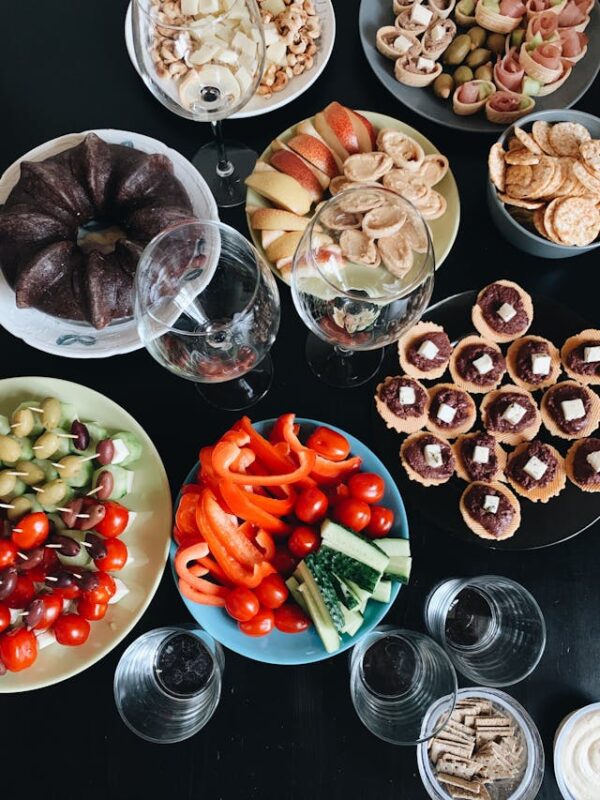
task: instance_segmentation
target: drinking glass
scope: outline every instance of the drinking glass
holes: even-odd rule
[[[450,717],[456,702],[457,683],[455,671],[448,657],[439,645],[425,634],[383,626],[366,635],[352,651],[350,685],[351,697],[358,716],[371,733],[392,744],[413,745],[433,737],[440,731]],[[426,713],[434,702],[441,702],[440,715],[433,718]]]
[[[321,207],[305,230],[294,257],[292,273],[292,295],[297,311],[311,332],[306,342],[306,358],[313,372],[324,382],[336,387],[350,387],[362,385],[377,372],[383,357],[383,347],[395,341],[420,318],[430,299],[433,288],[435,264],[429,229],[420,213],[411,203],[385,188],[365,185],[339,192]],[[376,243],[361,230],[361,226],[373,233],[374,213],[378,215],[391,213],[397,229],[393,236],[380,237]]]
[[[199,150],[192,162],[204,176],[220,208],[240,205],[245,199],[244,179],[251,173],[258,155],[245,145],[225,144],[220,121],[242,109],[255,94],[264,70],[265,48],[261,17],[256,0],[133,0],[133,36],[137,61],[145,84],[159,101],[171,111],[190,120],[210,123],[214,140]]]
[[[224,656],[220,645],[204,630],[192,624],[160,628],[147,632],[132,643],[123,654],[116,669],[114,680],[114,694],[118,712],[125,723],[137,736],[154,743],[174,743],[189,738],[206,725],[212,716],[219,702],[224,664]]]
[[[546,644],[546,628],[542,613],[534,597],[520,584],[501,576],[488,575],[464,579],[455,578],[446,580],[434,588],[427,598],[425,608],[425,620],[428,631],[444,648],[457,670],[478,684],[495,687],[509,686],[521,681],[533,671],[541,659]]]
[[[239,410],[254,405],[268,390],[272,380],[272,365],[268,353],[278,331],[280,316],[280,301],[274,277],[256,249],[236,230],[220,222],[199,220],[170,227],[152,240],[142,254],[136,274],[135,315],[140,339],[150,354],[159,364],[180,376],[196,383],[201,395],[211,404],[226,410]]]

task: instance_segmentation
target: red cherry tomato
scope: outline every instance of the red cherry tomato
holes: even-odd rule
[[[255,590],[255,594],[262,606],[268,609],[275,609],[280,607],[288,599],[289,591],[282,577],[276,573],[272,573],[264,578]]]
[[[274,615],[272,610],[267,608],[261,608],[253,618],[246,622],[239,622],[238,626],[241,631],[248,636],[257,637],[263,636],[268,634],[273,630],[274,624]]]
[[[259,601],[255,593],[249,589],[244,587],[236,587],[226,596],[225,607],[230,616],[234,619],[240,622],[246,622],[252,619],[258,613],[260,606]]]
[[[0,634],[9,627],[11,619],[10,608],[3,603],[0,603]]]
[[[23,670],[31,666],[36,660],[38,649],[36,636],[33,632],[24,627],[19,627],[5,633],[0,638],[0,659],[4,664],[8,670],[15,672]]]
[[[318,550],[320,543],[320,535],[313,529],[306,526],[298,526],[292,532],[288,540],[288,547],[291,553],[299,559],[303,558],[307,555]]]
[[[10,566],[12,566],[16,563],[17,557],[17,546],[9,539],[0,539],[0,569]]]
[[[325,458],[334,461],[341,461],[347,458],[350,452],[350,447],[349,443],[345,437],[339,433],[328,428],[321,426],[315,429],[308,439],[307,446],[312,449]]]
[[[358,473],[349,477],[348,484],[351,495],[355,498],[368,504],[372,504],[380,502],[384,495],[385,489],[385,484],[382,478],[378,475],[374,473]]]
[[[112,538],[120,536],[125,530],[129,521],[129,510],[117,502],[111,501],[106,501],[103,503],[105,510],[105,515],[101,521],[95,526],[94,530],[107,538]]]
[[[90,631],[90,625],[88,621],[78,614],[70,613],[60,616],[56,621],[53,629],[58,643],[67,646],[78,646],[83,644],[87,641]]]
[[[41,594],[37,597],[42,601],[44,608],[44,613],[42,618],[35,627],[36,630],[46,630],[52,626],[58,618],[62,612],[64,604],[63,598],[55,592]]]
[[[12,540],[19,549],[26,550],[38,547],[45,542],[49,533],[49,524],[48,517],[42,512],[36,512],[24,516],[15,526],[11,535]]]
[[[103,571],[99,571],[95,573],[98,580],[98,584],[95,588],[82,593],[83,598],[89,602],[100,604],[106,604],[116,592],[116,585],[114,579],[107,573]]]
[[[30,602],[34,599],[36,592],[34,584],[30,576],[26,573],[22,573],[17,576],[17,583],[14,590],[4,601],[9,608],[18,609],[22,609],[28,606]]]
[[[99,603],[94,603],[84,598],[81,598],[78,603],[77,608],[78,614],[86,620],[95,621],[102,619],[105,615],[107,610],[107,604]]]
[[[282,632],[292,634],[301,632],[307,629],[310,625],[310,620],[300,607],[291,603],[287,603],[274,611],[274,623],[276,628]]]
[[[354,531],[359,532],[363,530],[369,523],[371,516],[371,511],[369,506],[363,501],[350,497],[341,499],[335,506],[334,511],[335,519],[342,525]]]
[[[384,537],[388,534],[392,527],[394,522],[394,513],[392,510],[382,506],[373,506],[371,509],[371,518],[369,523],[366,528],[365,533],[371,538],[379,538]]]
[[[70,600],[77,599],[81,595],[81,591],[75,582],[66,587],[58,588],[54,589],[54,591],[57,595],[65,600]]]
[[[125,566],[128,556],[128,551],[126,545],[119,539],[115,538],[113,539],[108,539],[104,542],[107,552],[106,556],[100,559],[96,559],[94,563],[98,569],[106,572],[113,571],[119,571]]]
[[[326,515],[329,503],[328,499],[324,492],[315,487],[309,487],[301,492],[296,501],[295,508],[295,515],[302,521],[306,523],[313,524],[323,519]]]
[[[277,548],[274,556],[271,560],[271,563],[277,572],[284,577],[288,577],[295,570],[297,562],[286,548],[281,547]]]
[[[350,491],[348,487],[345,483],[337,483],[336,485],[324,487],[324,489],[331,505],[335,505],[342,498],[350,496]]]

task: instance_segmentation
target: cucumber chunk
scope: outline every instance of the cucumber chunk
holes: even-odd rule
[[[367,591],[363,589],[351,580],[345,578],[344,581],[353,593],[355,594],[359,601],[358,605],[355,610],[363,613],[369,600],[371,599],[371,592]]]
[[[8,419],[5,415],[0,415],[0,435],[6,435],[4,436],[10,435],[11,431],[10,423]]]
[[[71,557],[62,555],[58,550],[56,552],[57,556],[61,563],[68,566],[87,567],[93,563],[86,547],[80,547],[79,553],[76,555]],[[86,532],[75,530],[65,530],[60,531],[61,535],[67,536],[80,543],[85,540]]]
[[[344,619],[341,610],[339,601],[334,588],[331,582],[328,571],[318,560],[314,554],[309,554],[300,566],[300,570],[305,582],[309,584],[311,591],[319,593],[330,615],[337,632],[342,632],[344,624]],[[306,570],[306,575],[303,567],[304,566]]]
[[[390,560],[385,572],[385,575],[393,577],[401,581],[402,583],[407,584],[409,581],[412,563],[412,560],[410,556],[393,556]]]
[[[300,589],[300,584],[296,578],[292,575],[286,580],[286,584],[295,602],[308,614],[308,607],[306,603],[305,598]]]
[[[128,494],[131,490],[135,473],[120,466],[111,464],[100,468],[93,473],[92,488],[97,487],[99,476],[104,472],[109,472],[113,478],[113,489],[107,499],[114,500],[119,500]]]
[[[378,540],[376,546],[389,556],[391,558],[395,556],[403,556],[407,557],[411,555],[410,550],[410,544],[408,539],[388,537]]]
[[[321,529],[323,543],[332,549],[342,553],[380,573],[384,571],[388,561],[386,554],[376,546],[356,534],[329,520],[325,520],[322,524]]]
[[[322,545],[321,552],[331,553],[331,568],[334,573],[344,580],[350,579],[368,592],[372,592],[383,573],[368,566],[344,554],[329,550],[330,549]]]
[[[373,591],[372,598],[375,601],[383,603],[389,603],[391,599],[392,581],[381,579]]]
[[[343,606],[341,607],[344,618],[344,628],[343,632],[349,636],[354,636],[363,624],[363,617],[361,613],[355,610],[350,610]]]
[[[336,629],[326,608],[318,596],[313,595],[309,587],[305,582],[299,586],[299,590],[305,599],[309,614],[325,648],[326,652],[331,653],[335,652],[340,648],[341,641]]]
[[[138,461],[142,454],[142,445],[138,438],[128,432],[123,431],[117,433],[111,437],[115,450],[115,454],[112,463],[126,467]]]

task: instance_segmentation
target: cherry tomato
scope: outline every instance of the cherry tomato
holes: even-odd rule
[[[329,501],[331,505],[335,505],[340,499],[350,496],[350,491],[348,487],[345,483],[337,483],[336,485],[330,486],[325,487],[324,491],[325,491],[328,497]]]
[[[117,502],[111,501],[106,501],[103,503],[105,510],[105,515],[101,521],[95,526],[94,530],[107,538],[112,538],[120,536],[125,530],[129,521],[129,510]]]
[[[313,524],[323,519],[326,515],[329,503],[328,499],[324,492],[315,487],[309,487],[301,492],[296,501],[295,508],[295,515],[303,522]]]
[[[10,608],[3,603],[0,603],[0,633],[7,629],[9,627],[11,619]]]
[[[255,590],[255,594],[262,606],[268,609],[275,609],[280,607],[288,599],[289,591],[282,577],[276,573],[272,573],[264,578]]]
[[[66,587],[57,588],[52,591],[60,597],[65,600],[70,600],[77,599],[81,595],[81,591],[75,582]]]
[[[64,604],[63,598],[54,591],[53,592],[41,594],[37,597],[42,601],[44,608],[44,613],[42,618],[35,627],[36,630],[46,630],[52,626],[58,618],[62,612]]]
[[[244,587],[235,587],[227,596],[225,603],[225,607],[230,616],[234,619],[240,622],[246,622],[252,619],[259,611],[260,605],[255,593],[249,589]]]
[[[355,498],[369,504],[373,504],[378,502],[383,498],[385,490],[385,484],[382,478],[378,475],[374,473],[358,473],[349,477],[348,484],[351,495]]]
[[[116,585],[114,579],[107,573],[103,571],[99,571],[95,573],[98,580],[98,584],[95,588],[82,593],[83,596],[87,601],[100,604],[106,604],[116,592]]]
[[[36,594],[35,586],[30,576],[26,573],[22,573],[17,576],[17,583],[14,590],[4,601],[10,608],[17,609],[22,609],[27,607]]]
[[[107,604],[101,603],[95,603],[83,598],[81,598],[78,603],[77,608],[78,614],[86,620],[95,621],[102,619],[105,615],[107,610]]]
[[[94,562],[98,569],[106,572],[113,571],[120,571],[125,565],[128,558],[128,551],[126,545],[119,539],[108,539],[104,542],[107,552],[105,558],[97,559]]]
[[[380,538],[386,536],[392,528],[394,521],[394,513],[392,510],[382,506],[373,506],[371,509],[371,519],[365,530],[366,534],[371,538]]]
[[[11,535],[12,540],[19,549],[26,550],[38,547],[44,543],[48,536],[49,532],[49,523],[48,518],[44,512],[36,512],[24,516],[15,526]]]
[[[369,523],[371,515],[370,507],[363,501],[350,497],[341,499],[335,506],[334,511],[335,519],[342,525],[356,532],[362,531]]]
[[[0,569],[10,566],[12,566],[16,563],[17,557],[17,546],[9,539],[0,539]]]
[[[19,627],[5,633],[0,638],[0,659],[4,664],[8,670],[15,672],[23,670],[31,666],[36,660],[38,649],[36,636],[33,632],[24,627]]]
[[[292,574],[296,567],[296,560],[293,558],[288,549],[282,547],[277,548],[274,556],[271,560],[271,563],[277,572],[284,577],[287,577]]]
[[[310,620],[300,607],[291,603],[286,603],[274,611],[274,623],[276,628],[282,632],[291,634],[295,633],[299,633],[307,629],[310,625]]]
[[[60,616],[56,621],[53,629],[58,643],[67,646],[78,646],[83,644],[87,641],[90,631],[90,625],[88,621],[78,614],[68,613]]]
[[[319,548],[320,538],[319,534],[312,528],[305,526],[298,526],[292,532],[288,540],[288,547],[291,553],[298,558],[303,558],[310,553],[314,552]]]
[[[325,427],[321,426],[315,429],[308,439],[307,446],[313,449],[320,455],[332,461],[341,461],[347,458],[350,452],[350,444],[344,436],[337,432]]]
[[[241,631],[247,635],[255,637],[263,636],[268,634],[273,630],[274,624],[274,615],[272,610],[268,608],[261,608],[252,619],[246,622],[239,622],[238,626]]]

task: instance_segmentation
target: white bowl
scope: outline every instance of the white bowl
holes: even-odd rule
[[[596,702],[583,707],[571,713],[565,717],[559,726],[555,736],[553,756],[554,760],[554,770],[557,783],[563,799],[566,800],[577,800],[571,792],[565,780],[561,762],[562,751],[566,738],[571,730],[574,723],[591,712],[596,711],[600,711],[600,702]],[[599,797],[600,795],[600,786],[599,788]]]

